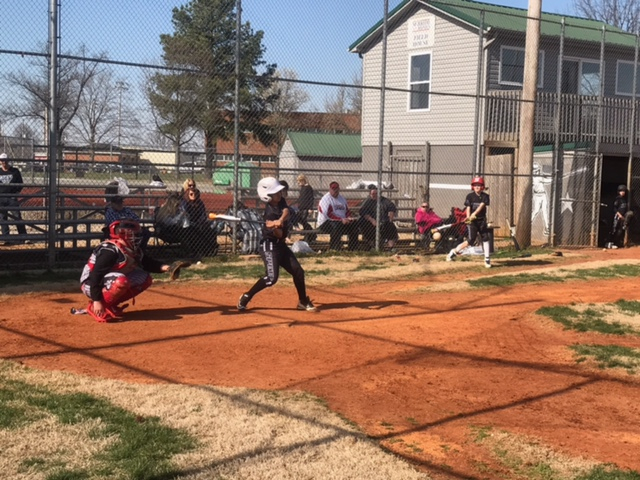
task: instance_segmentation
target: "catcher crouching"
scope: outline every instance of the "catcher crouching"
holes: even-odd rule
[[[110,238],[95,248],[83,270],[80,280],[82,292],[90,299],[86,312],[100,323],[116,321],[123,316],[123,311],[128,305],[122,303],[135,297],[147,289],[152,283],[152,278],[149,272],[156,273],[170,272],[172,279],[177,278],[182,267],[189,265],[185,262],[177,262],[170,266],[145,255],[140,248],[142,232],[139,222],[132,220],[119,220],[112,223],[109,227]]]

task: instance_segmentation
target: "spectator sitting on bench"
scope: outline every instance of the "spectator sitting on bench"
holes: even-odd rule
[[[200,190],[196,188],[188,188],[184,195],[182,200],[181,209],[184,210],[187,222],[183,230],[183,240],[191,255],[196,258],[213,255],[217,252],[217,232],[212,228],[215,227],[208,219],[205,205],[201,198]]]
[[[417,210],[415,216],[415,222],[419,232],[422,236],[421,243],[422,241],[423,246],[427,247],[431,244],[432,236],[431,229],[443,224],[442,218],[438,216],[429,205],[429,203],[425,200]]]
[[[359,210],[359,223],[363,239],[371,248],[375,247],[377,222],[376,217],[377,213],[378,193],[378,186],[373,184],[369,186],[369,197],[364,200]],[[386,243],[387,248],[393,248],[399,237],[397,229],[393,222],[397,213],[397,209],[394,203],[384,196],[380,195],[380,239],[381,243]]]
[[[115,194],[110,200],[105,210],[105,228],[102,230],[108,234],[110,225],[115,221],[128,219],[140,222],[139,216],[128,207],[124,207],[124,197]],[[145,249],[151,236],[148,228],[142,228],[141,234],[142,236],[142,240],[139,247],[143,250]]]
[[[329,192],[324,195],[321,199],[318,207],[318,225],[320,230],[330,235],[330,249],[335,250],[340,250],[342,245],[341,240],[342,235],[347,234],[349,239],[348,244],[348,250],[356,250],[358,243],[358,238],[359,232],[356,218],[352,217],[348,207],[347,201],[340,193],[340,187],[338,183],[334,181],[329,184]]]

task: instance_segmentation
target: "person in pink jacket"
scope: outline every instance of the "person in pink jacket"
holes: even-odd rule
[[[433,210],[425,200],[417,210],[415,216],[415,222],[418,228],[419,233],[424,235],[427,232],[432,228],[442,224],[442,220]]]

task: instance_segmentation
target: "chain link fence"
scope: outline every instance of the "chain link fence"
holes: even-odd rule
[[[609,242],[617,185],[628,185],[633,209],[639,204],[638,144],[638,37],[594,21],[546,14],[542,17],[532,161],[518,158],[524,72],[526,11],[472,2],[396,1],[386,13],[384,0],[360,3],[359,8],[378,11],[362,30],[353,30],[344,49],[349,59],[336,58],[331,69],[316,69],[314,60],[323,57],[323,38],[350,27],[349,12],[327,14],[328,23],[316,22],[296,3],[287,16],[254,0],[162,0],[132,9],[124,0],[88,6],[79,0],[40,0],[32,2],[10,2],[3,27],[7,40],[0,49],[0,147],[22,174],[23,188],[19,193],[2,190],[2,245],[0,264],[4,268],[79,264],[105,235],[106,215],[114,196],[122,196],[124,205],[148,228],[149,246],[159,255],[201,258],[225,251],[243,251],[246,234],[241,223],[225,225],[208,220],[207,212],[238,213],[238,208],[261,209],[254,188],[261,177],[275,176],[290,183],[289,203],[296,203],[298,175],[304,174],[320,198],[331,181],[339,181],[354,211],[367,195],[367,185],[381,183],[398,209],[395,222],[407,243],[417,241],[413,219],[417,206],[426,200],[443,219],[464,202],[472,175],[484,174],[491,198],[490,216],[497,237],[507,238],[522,203],[531,203],[531,245],[594,246]],[[179,228],[163,228],[156,216],[170,197],[178,200],[172,214],[181,217]],[[314,42],[296,42],[283,32],[292,28]],[[528,180],[527,193],[518,197],[516,183]],[[189,199],[189,180],[196,185],[200,199]],[[634,242],[637,228],[630,224],[628,240]]]

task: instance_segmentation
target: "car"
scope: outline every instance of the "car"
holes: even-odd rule
[[[203,173],[205,169],[203,165],[198,164],[194,162],[185,162],[179,166],[179,172],[182,173]]]

